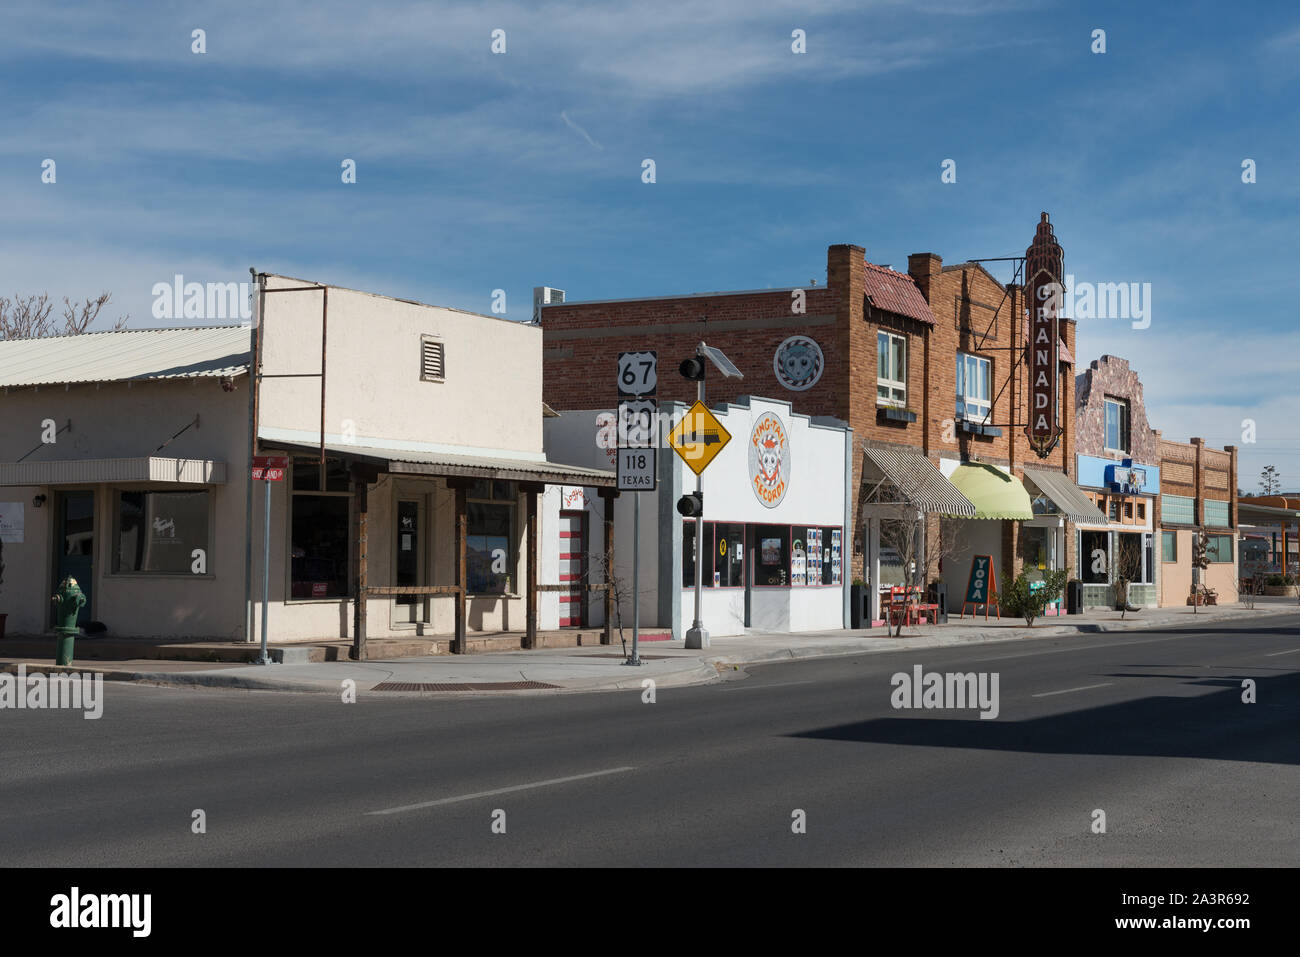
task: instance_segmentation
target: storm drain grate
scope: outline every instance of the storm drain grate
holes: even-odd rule
[[[526,681],[481,683],[436,683],[390,682],[382,683],[369,690],[376,691],[407,692],[472,691],[497,691],[551,689],[561,687],[556,685],[541,682],[524,680]]]

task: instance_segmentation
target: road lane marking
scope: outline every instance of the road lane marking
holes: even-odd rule
[[[1300,648],[1296,648],[1278,652],[1266,654],[1265,657],[1270,657],[1300,652]]]
[[[1051,696],[1104,687],[1113,685],[1115,683],[1103,683],[1092,685],[1030,695],[1035,698]]]
[[[418,803],[370,812],[366,812],[368,816],[393,814],[408,811],[468,801],[492,796],[567,783],[636,770],[631,766],[625,766],[600,771],[489,790],[470,794]]]

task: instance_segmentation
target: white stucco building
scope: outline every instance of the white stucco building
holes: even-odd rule
[[[800,632],[848,628],[848,490],[851,480],[852,432],[843,421],[792,413],[790,403],[753,396],[710,408],[732,439],[703,471],[704,551],[702,621],[713,637],[759,632]],[[694,620],[694,520],[683,518],[675,508],[680,496],[695,489],[695,474],[661,439],[687,411],[681,403],[663,403],[656,491],[622,493],[614,500],[616,517],[615,570],[631,591],[634,496],[640,496],[640,622],[643,631],[660,631],[682,639]],[[546,448],[549,456],[591,467],[613,467],[613,410],[566,411],[545,422]],[[605,499],[577,489],[565,504],[559,491],[545,499],[547,524],[557,528],[563,520],[596,528],[604,518]],[[631,625],[630,599],[621,605],[624,627]],[[588,604],[586,615],[602,613]]]
[[[90,598],[81,621],[99,621],[115,636],[252,640],[261,628],[263,569],[269,570],[268,631],[272,642],[349,638],[362,657],[366,638],[427,636],[464,651],[467,633],[522,632],[528,648],[539,630],[558,628],[558,601],[548,600],[542,569],[528,558],[546,536],[538,526],[538,501],[551,485],[582,483],[596,496],[615,482],[609,469],[570,467],[547,461],[542,445],[541,332],[537,326],[262,273],[257,317],[247,326],[128,331],[0,343],[0,514],[5,515],[0,606],[10,634],[41,634],[51,625],[49,597],[65,574],[76,577]],[[249,482],[251,455],[289,458],[283,482]],[[263,560],[265,494],[270,491],[269,560]]]

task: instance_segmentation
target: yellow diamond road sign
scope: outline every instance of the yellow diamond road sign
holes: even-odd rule
[[[731,436],[716,417],[698,400],[673,429],[668,436],[668,444],[697,475],[701,474],[717,455],[731,440]]]

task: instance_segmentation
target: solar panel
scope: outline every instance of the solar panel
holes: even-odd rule
[[[710,360],[721,373],[727,378],[743,379],[743,375],[725,354],[720,350],[701,342],[699,346],[699,351]]]

